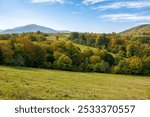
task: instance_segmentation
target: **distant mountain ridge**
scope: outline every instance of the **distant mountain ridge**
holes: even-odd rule
[[[7,34],[16,33],[31,32],[37,32],[38,31],[46,33],[58,33],[60,32],[51,28],[46,28],[48,27],[41,26],[34,24],[29,24],[31,25],[22,26],[11,29],[4,30],[0,32],[2,34]],[[63,33],[68,33],[71,31],[63,31]]]
[[[70,33],[72,31],[64,30],[57,30],[57,32],[62,33]]]
[[[4,31],[0,29],[0,32]]]
[[[143,25],[137,26],[122,32],[119,34],[123,34],[134,35],[143,35],[150,34],[150,24],[145,24]]]

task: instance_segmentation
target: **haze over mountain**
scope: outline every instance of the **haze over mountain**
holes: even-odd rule
[[[29,24],[29,25],[17,27],[16,28],[3,30],[0,29],[0,34],[9,34],[16,33],[31,32],[36,32],[38,31],[46,33],[70,33],[70,31],[66,30],[57,30],[50,28],[42,26],[41,26],[34,24]],[[126,30],[122,32],[120,32],[120,34],[135,35],[141,35],[150,34],[150,24],[145,24],[143,25],[137,26],[130,29]]]
[[[141,35],[150,34],[150,24],[145,24],[143,25],[137,26],[122,32],[120,33],[122,34],[135,35]]]
[[[4,30],[0,32],[2,34],[7,34],[16,33],[31,32],[37,32],[38,31],[46,33],[58,33],[60,32],[67,33],[71,31],[61,30],[63,31],[58,31],[51,28],[46,28],[48,27],[41,26],[34,24],[29,24],[31,25],[22,26],[11,29]]]
[[[57,30],[57,32],[62,33],[70,33],[70,31],[66,30]]]

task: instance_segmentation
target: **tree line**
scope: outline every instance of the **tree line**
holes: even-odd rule
[[[39,68],[54,69],[72,71],[93,72],[108,73],[123,74],[146,75],[150,75],[150,56],[149,37],[137,37],[125,36],[113,33],[114,34],[101,34],[77,33],[75,32],[70,34],[68,39],[72,41],[59,41],[57,35],[57,41],[48,40],[47,37],[49,34],[39,32],[34,33],[12,34],[0,34],[0,65],[8,65],[17,66],[30,67]],[[94,47],[97,49],[91,49],[88,47],[81,51],[81,49],[75,46],[72,42],[81,44]]]

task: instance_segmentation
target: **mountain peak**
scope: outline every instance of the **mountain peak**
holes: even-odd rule
[[[8,29],[0,32],[0,33],[5,34],[17,33],[30,32],[37,32],[38,31],[46,33],[56,33],[61,32],[56,30],[55,30],[51,28],[46,27],[35,24],[30,24],[28,25],[22,26],[11,29]],[[70,31],[66,31],[67,33]]]
[[[27,24],[29,25],[25,25],[28,26],[40,26],[36,24]]]
[[[45,26],[41,26],[36,24],[30,24],[26,25],[23,27],[28,26],[34,26],[39,27],[43,27]],[[47,28],[46,26],[45,28]]]

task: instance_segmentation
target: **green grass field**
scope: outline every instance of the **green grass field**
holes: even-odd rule
[[[58,41],[67,41],[67,39],[69,36],[69,34],[57,33],[55,34],[51,34],[46,38],[49,40],[56,41],[60,40]],[[58,40],[56,40],[56,36],[58,36]]]
[[[64,71],[50,70],[38,69],[27,68],[15,67],[10,67],[0,66],[0,99],[27,99],[32,100],[59,99],[85,99],[89,100],[94,99],[120,99],[118,100],[123,99],[123,100],[130,99],[150,99],[150,77],[148,76],[137,76],[117,75],[111,74],[89,73],[70,72]]]
[[[60,41],[73,42],[67,39],[69,36],[69,34],[63,34],[59,33],[61,34],[52,34],[47,37],[48,40],[56,41],[58,41],[58,40],[56,40],[56,36],[60,37],[59,38],[59,41]],[[80,48],[81,50],[82,51],[87,48],[89,48],[94,51],[97,51],[97,48],[88,46],[86,46],[79,44],[73,43],[75,46]]]

